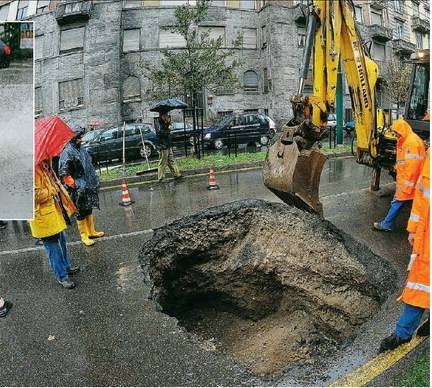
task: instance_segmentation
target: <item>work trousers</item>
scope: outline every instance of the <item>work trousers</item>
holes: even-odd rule
[[[392,230],[396,221],[397,217],[399,214],[400,210],[405,204],[409,202],[410,201],[401,201],[394,198],[393,199],[390,208],[385,218],[381,223],[381,224],[385,229]]]
[[[412,336],[419,325],[423,314],[425,310],[422,308],[407,304],[404,304],[404,309],[402,314],[396,326],[396,335],[404,340],[409,340]]]
[[[174,159],[172,148],[167,148],[169,149],[164,149],[160,151],[160,159],[158,169],[158,180],[160,180],[164,179],[166,167],[168,167],[174,177],[180,177],[181,175],[180,171]]]
[[[63,231],[58,234],[48,237],[42,239],[43,244],[46,251],[49,259],[50,265],[57,281],[63,280],[69,277],[67,272],[70,268],[70,260],[67,252],[66,241],[66,235],[64,231]]]

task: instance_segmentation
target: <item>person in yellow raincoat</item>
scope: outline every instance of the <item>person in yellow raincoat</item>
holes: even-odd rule
[[[75,287],[74,283],[68,276],[80,270],[78,266],[73,267],[67,251],[65,230],[67,226],[63,212],[74,207],[73,203],[66,192],[56,180],[54,173],[47,162],[43,162],[35,167],[35,211],[34,220],[29,221],[30,226],[33,237],[41,239],[49,259],[49,262],[57,282],[62,286],[66,288],[71,289]]]

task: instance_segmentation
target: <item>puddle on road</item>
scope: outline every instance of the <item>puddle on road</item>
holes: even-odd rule
[[[290,365],[311,365],[334,353],[343,343],[354,338],[360,326],[371,318],[393,289],[394,272],[382,259],[376,256],[367,248],[336,229],[329,222],[323,222],[316,217],[285,205],[253,200],[245,200],[209,209],[195,215],[186,217],[156,230],[153,238],[145,244],[140,255],[141,264],[152,286],[152,297],[162,308],[165,313],[178,319],[180,325],[190,332],[198,335],[207,349],[220,351],[233,357],[240,363],[259,376],[276,376]]]

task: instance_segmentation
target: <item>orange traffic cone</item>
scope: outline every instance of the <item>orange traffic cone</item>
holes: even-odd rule
[[[220,188],[216,181],[216,178],[214,170],[214,166],[212,163],[210,166],[210,171],[208,181],[208,190],[216,190],[220,189]]]
[[[119,203],[119,205],[124,206],[130,206],[133,202],[130,197],[129,192],[127,187],[125,178],[123,178],[122,181],[122,197],[121,195],[122,202]]]

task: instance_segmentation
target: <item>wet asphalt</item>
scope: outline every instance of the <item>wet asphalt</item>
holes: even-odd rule
[[[2,107],[0,111],[0,219],[27,219],[33,217],[33,69],[31,61],[11,62],[10,68],[0,69],[0,99]]]
[[[208,192],[206,177],[189,178],[179,183],[170,182],[153,186],[148,185],[130,186],[129,191],[135,203],[129,208],[119,207],[120,189],[101,191],[101,210],[95,212],[96,225],[108,234],[93,247],[88,248],[79,243],[75,224],[68,229],[69,249],[74,262],[83,269],[76,277],[77,289],[65,290],[55,283],[43,250],[35,245],[24,222],[10,222],[6,230],[0,230],[0,294],[14,301],[15,305],[8,318],[0,320],[0,380],[3,385],[256,385],[268,384],[289,385],[325,385],[372,358],[382,337],[390,333],[400,312],[400,305],[391,297],[381,311],[360,329],[359,336],[331,359],[313,369],[291,367],[280,379],[262,382],[224,355],[206,350],[200,342],[177,325],[176,320],[162,313],[148,300],[149,290],[145,288],[137,257],[143,242],[152,237],[151,229],[205,208],[240,199],[255,198],[273,201],[279,200],[263,186],[260,169],[235,173],[216,174],[221,190]],[[392,186],[387,184],[379,196],[369,192],[370,170],[349,159],[328,161],[322,175],[321,194],[326,218],[390,262],[401,276],[395,280],[400,286],[408,259],[409,250],[404,229],[408,214],[408,208],[401,215],[394,233],[383,234],[372,230],[371,223],[385,215],[392,197]],[[383,176],[383,183],[390,183],[389,177]]]

